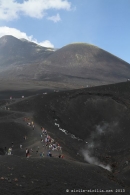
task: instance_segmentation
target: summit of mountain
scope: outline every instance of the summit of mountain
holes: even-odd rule
[[[6,66],[6,67],[14,64],[18,64],[16,65],[22,64],[29,63],[33,61],[37,61],[41,59],[42,57],[42,59],[50,54],[53,51],[48,51],[46,47],[43,47],[32,42],[28,41],[25,38],[24,41],[14,37],[10,35],[6,35],[0,38],[0,66]]]
[[[96,68],[100,69],[103,67],[108,69],[113,68],[118,68],[119,66],[120,65],[128,67],[129,64],[123,60],[104,50],[96,46],[90,44],[84,43],[73,43],[65,46],[58,50],[50,56],[49,57],[47,60],[48,61],[53,62],[53,64],[58,65],[60,62],[61,66],[77,67],[78,66],[82,67],[86,67],[90,69]]]
[[[8,82],[13,82],[16,86],[16,82],[19,86],[17,87],[20,88],[20,86],[33,87],[53,89],[74,89],[91,86],[101,85],[126,81],[130,76],[130,65],[126,62],[110,53],[96,46],[86,43],[72,43],[61,48],[57,50],[54,50],[50,48],[43,47],[25,39],[18,39],[9,35],[7,35],[0,38],[0,80],[7,80],[8,77]]]
[[[67,45],[58,50],[53,53],[47,58],[42,62],[43,66],[46,65],[49,67],[51,67],[51,71],[56,74],[60,77],[65,79],[66,81],[71,79],[72,80],[77,80],[79,81],[75,84],[80,83],[80,86],[84,86],[85,87],[88,85],[98,85],[114,83],[119,82],[126,81],[127,78],[129,78],[130,69],[130,65],[126,62],[123,60],[104,50],[96,46],[90,44],[84,43],[74,43]]]

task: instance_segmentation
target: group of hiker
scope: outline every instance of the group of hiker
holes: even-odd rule
[[[58,144],[60,143],[55,142],[55,140],[49,136],[49,135],[46,129],[42,127],[41,126],[41,131],[39,141],[41,142],[42,146],[43,149],[41,150],[46,150],[47,154],[48,157],[52,157],[53,155],[52,156],[53,151],[57,151],[58,155],[59,158],[63,158],[62,149],[60,145]],[[23,121],[27,123],[25,124],[33,129],[31,130],[35,130],[35,126],[33,121],[29,118],[25,117],[24,116]],[[5,146],[5,154],[10,155],[12,155],[12,151],[14,146],[14,143],[12,141],[11,148],[10,146],[7,150]],[[33,153],[33,149],[26,148],[25,153],[26,158],[29,158]],[[45,157],[45,151],[43,151],[39,150],[39,145],[36,151],[37,156],[39,153],[40,157]],[[21,151],[22,149],[23,151],[23,146],[21,143],[19,146]],[[26,134],[23,138],[25,142],[27,138],[27,137]],[[6,107],[5,106],[5,111],[6,109],[10,110]],[[12,96],[11,95],[10,100],[12,100]],[[22,98],[24,98],[23,96]]]
[[[54,141],[54,139],[49,136],[47,130],[42,127],[41,126],[41,130],[40,139],[42,140],[40,140],[43,147],[44,148],[48,151],[47,154],[48,157],[52,157],[52,151],[56,150],[59,154],[58,156],[59,158],[63,158],[62,152],[62,148],[61,147],[58,143]],[[35,126],[33,121],[29,121],[31,120],[28,118],[24,118],[25,123],[26,121],[27,126],[32,127],[33,131],[35,128]],[[30,156],[31,154],[32,156],[33,151],[32,147],[29,152],[29,150],[30,149],[26,148],[26,157],[29,158]],[[39,145],[36,151],[37,156],[39,153],[40,157],[44,157],[45,155],[44,151],[39,152]],[[21,148],[22,148],[21,144],[20,147]]]

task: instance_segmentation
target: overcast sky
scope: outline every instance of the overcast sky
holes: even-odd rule
[[[43,46],[49,47],[60,48],[70,43],[79,42],[83,42],[92,44],[97,46],[105,50],[130,63],[130,0],[0,0],[0,38],[4,35],[12,35],[18,38],[25,38],[31,41],[33,41]]]

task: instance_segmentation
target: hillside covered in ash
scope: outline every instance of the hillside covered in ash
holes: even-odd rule
[[[1,178],[2,184],[1,191],[5,194],[13,193],[26,194],[41,194],[43,193],[48,194],[54,192],[60,194],[66,194],[66,189],[72,190],[77,189],[100,189],[104,190],[104,194],[108,194],[107,190],[113,190],[110,192],[116,192],[118,188],[118,194],[128,194],[130,191],[130,182],[129,178],[130,170],[130,146],[129,142],[130,136],[129,130],[130,122],[130,82],[121,83],[101,86],[97,87],[66,91],[55,93],[51,91],[46,94],[39,91],[39,95],[28,94],[23,99],[14,92],[9,92],[13,98],[10,101],[8,93],[6,98],[0,100],[0,129],[1,135],[0,146],[4,151],[4,147],[11,147],[12,141],[14,145],[11,156],[5,155],[1,155]],[[42,126],[46,129],[50,137],[54,139],[62,148],[63,159],[59,158],[57,151],[51,150],[52,154],[51,158],[47,156],[49,146],[44,148],[40,138]],[[34,122],[35,129],[27,125],[24,119],[25,117]],[[30,158],[25,158],[25,152],[26,148],[33,149]],[[44,151],[45,155],[44,157],[39,156],[41,151]],[[23,147],[21,151],[19,147],[21,143]],[[22,138],[26,135],[27,137],[26,141]],[[37,147],[39,147],[39,153],[36,153]],[[47,137],[43,134],[43,138]],[[91,194],[95,194],[94,190]],[[14,181],[16,177],[18,180]],[[2,92],[4,97],[4,92]]]

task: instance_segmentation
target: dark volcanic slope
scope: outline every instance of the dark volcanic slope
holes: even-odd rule
[[[128,63],[109,53],[95,46],[89,44],[81,43],[77,43],[68,45],[56,51],[50,48],[41,47],[34,43],[27,41],[18,39],[11,36],[5,36],[0,39],[0,87],[3,87],[7,89],[13,89],[13,84],[19,89],[25,88],[30,89],[33,84],[33,88],[43,88],[45,87],[49,89],[75,89],[80,88],[88,86],[100,85],[125,81],[129,78],[130,74],[130,67]],[[8,85],[9,82],[11,86]]]
[[[32,42],[21,40],[14,37],[10,35],[7,35],[0,38],[0,67],[1,65],[4,69],[4,66],[8,66],[12,64],[17,65],[23,65],[26,63],[31,63],[34,61],[38,61],[42,59],[42,60],[46,57],[53,52],[47,51],[47,48],[43,47],[42,47]]]
[[[72,194],[76,195],[78,193],[73,190],[105,190],[103,194],[107,195],[106,190],[113,190],[110,192],[115,192],[120,188],[120,184],[115,182],[116,178],[114,176],[112,179],[112,174],[98,167],[91,165],[87,165],[83,163],[78,163],[70,161],[59,159],[53,159],[55,158],[47,159],[49,158],[41,159],[35,159],[31,158],[27,160],[27,159],[21,157],[11,156],[7,156],[0,158],[0,176],[6,179],[0,179],[1,183],[0,191],[1,189],[1,194],[10,195],[18,195],[16,194],[23,195],[46,195],[55,194],[59,195],[66,194]],[[93,195],[96,193],[94,191],[90,193]],[[82,194],[87,194],[90,192],[86,192]],[[108,179],[109,176],[112,180]],[[128,191],[126,192],[122,194],[126,194]],[[96,194],[100,194],[98,191]],[[122,193],[117,193],[121,195]],[[17,179],[17,181],[14,180]]]
[[[41,126],[43,126],[48,130],[50,135],[57,141],[62,145],[66,159],[68,155],[78,161],[86,162],[84,160],[84,157],[87,162],[105,167],[106,168],[111,167],[112,173],[112,177],[106,176],[110,179],[114,178],[115,182],[118,183],[129,191],[130,182],[129,178],[130,170],[130,152],[130,142],[129,144],[130,136],[130,132],[129,128],[130,124],[130,82],[123,83],[103,86],[99,87],[76,90],[65,92],[55,93],[51,93],[47,95],[39,95],[12,105],[11,110],[26,112],[34,112],[33,118],[35,122]],[[98,184],[99,188],[102,187]]]
[[[0,79],[5,79],[5,84],[8,77],[8,83],[10,82],[9,80],[15,80],[13,84],[17,81],[24,78],[27,79],[34,79],[35,77],[35,72],[38,68],[38,64],[52,53],[53,53],[53,50],[43,47],[32,42],[26,41],[21,39],[21,40],[9,35],[7,35],[0,38]],[[28,67],[27,71],[29,72],[27,74],[26,72],[26,67]],[[33,67],[33,66],[35,65],[35,71]],[[31,64],[31,68],[30,66]]]
[[[57,75],[62,78],[67,80],[71,79],[72,81],[77,79],[79,82],[81,87],[84,79],[84,83],[83,86],[89,85],[89,84],[93,85],[109,83],[125,81],[129,77],[130,67],[128,63],[109,53],[95,46],[89,44],[81,43],[74,43],[76,44],[71,44],[64,47],[56,51],[46,59],[43,63],[44,63],[49,66],[52,66],[54,72],[57,72]]]

